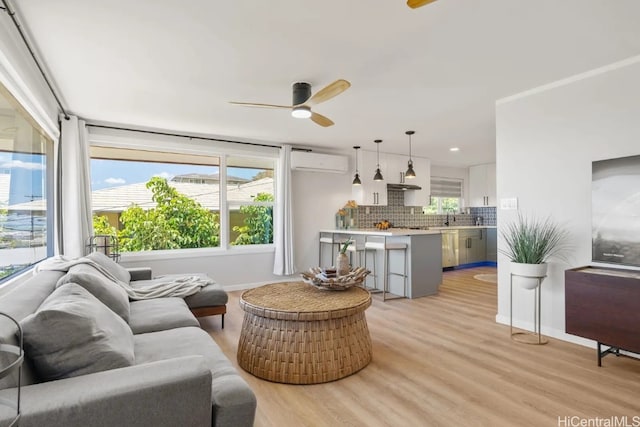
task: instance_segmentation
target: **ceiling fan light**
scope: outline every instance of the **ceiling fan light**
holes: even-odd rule
[[[412,179],[416,177],[415,171],[414,171],[413,167],[413,163],[410,159],[410,161],[408,161],[408,168],[406,172],[405,173],[405,178],[410,179]]]
[[[299,106],[293,108],[291,114],[294,118],[301,118],[303,119],[310,118],[312,114],[310,108],[306,106]]]

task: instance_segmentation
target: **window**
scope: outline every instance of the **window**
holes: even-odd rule
[[[109,146],[93,144],[91,148],[92,207],[94,215],[94,234],[117,235],[121,252],[240,246],[241,245],[273,244],[274,170],[276,157],[227,154],[204,154],[201,147],[198,153],[154,151],[132,147]],[[176,144],[171,150],[194,150],[183,144]]]
[[[49,208],[48,195],[51,191],[48,187],[52,181],[49,177],[52,168],[48,167],[54,142],[45,136],[32,120],[23,113],[22,109],[14,107],[17,103],[4,90],[0,90],[0,281],[6,280],[9,276],[26,268],[47,257],[52,251],[48,244],[52,240],[50,236],[52,231]]]
[[[460,212],[461,208],[462,190],[462,180],[451,178],[431,177],[431,202],[427,209],[427,214],[440,214]]]
[[[226,178],[227,186],[227,201],[230,223],[230,245],[244,245],[267,244],[273,243],[273,207],[275,199],[274,180],[274,159],[236,157],[228,157]]]
[[[219,156],[194,155],[92,146],[91,153],[92,208],[95,234],[117,235],[120,251],[125,252],[193,248],[216,247],[220,245]]]

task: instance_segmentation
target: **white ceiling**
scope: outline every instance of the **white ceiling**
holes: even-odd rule
[[[537,86],[640,54],[640,0],[440,0],[417,10],[408,9],[404,0],[335,0],[313,1],[289,0],[250,1],[172,0],[14,0],[16,9],[61,94],[65,108],[82,117],[100,121],[233,138],[346,150],[355,144],[374,150],[373,139],[384,139],[381,151],[400,153],[409,151],[405,130],[414,129],[413,153],[430,158],[437,165],[466,166],[495,160],[494,100]],[[291,84],[299,80],[311,83],[315,92],[340,77],[350,81],[353,87],[337,97],[313,108],[336,123],[325,129],[308,120],[293,119],[287,110],[239,107],[228,104],[230,100],[282,104],[291,104]],[[457,154],[448,150],[453,146],[461,148]]]

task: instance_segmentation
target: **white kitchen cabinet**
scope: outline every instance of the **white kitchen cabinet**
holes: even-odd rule
[[[406,172],[408,165],[407,166],[408,156],[404,156],[393,154],[385,154],[386,169],[386,173],[384,176],[386,182],[396,184],[403,183],[404,177],[404,173]]]
[[[496,188],[496,166],[494,162],[490,164],[483,164],[469,167],[469,206],[475,207],[497,206]]]
[[[416,157],[412,157],[416,177],[412,179],[407,179],[405,175],[408,165],[409,155],[386,154],[385,157],[388,174],[388,179],[385,174],[385,178],[389,183],[402,184],[407,184],[420,186],[421,190],[407,190],[404,195],[404,206],[425,206],[429,205],[430,187],[430,160],[426,158]]]
[[[352,186],[352,198],[360,205],[374,205],[387,206],[387,176],[386,157],[382,152],[380,155],[380,166],[381,172],[385,180],[381,181],[374,181],[373,178],[378,164],[376,151],[358,150],[360,155],[358,159],[358,168],[362,185],[358,186]]]
[[[358,166],[362,186],[352,186],[352,197],[360,205],[379,205],[384,206],[388,205],[387,184],[411,184],[420,186],[422,190],[407,190],[404,196],[405,206],[425,206],[429,205],[430,187],[430,159],[413,156],[414,168],[416,175],[416,179],[405,179],[404,174],[408,166],[408,156],[385,153],[380,153],[380,166],[384,181],[374,181],[373,177],[378,163],[376,151],[359,150]]]

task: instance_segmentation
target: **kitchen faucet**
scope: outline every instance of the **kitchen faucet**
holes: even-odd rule
[[[446,215],[446,220],[444,221],[444,225],[448,227],[450,225],[449,216],[449,212],[447,212]],[[456,220],[455,215],[452,215],[453,219],[453,222],[457,221]]]

